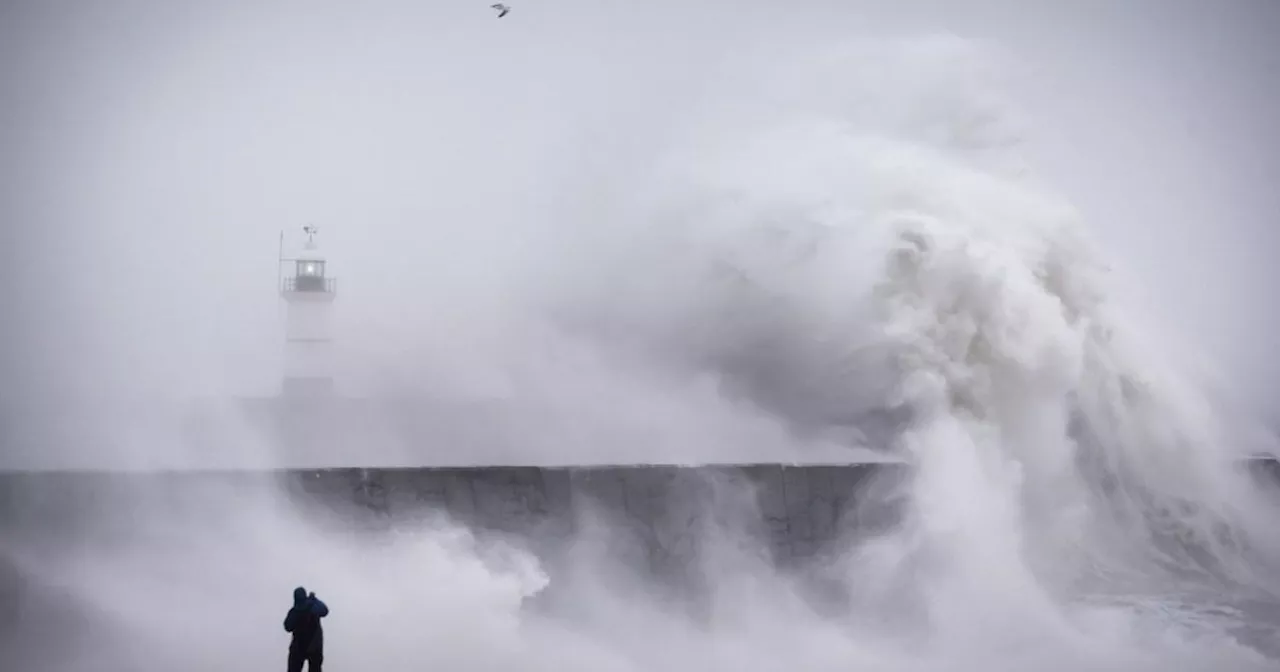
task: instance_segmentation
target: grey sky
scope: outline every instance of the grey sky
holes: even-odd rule
[[[164,394],[260,393],[275,384],[279,340],[273,266],[277,231],[317,223],[340,276],[346,323],[361,325],[362,348],[392,354],[406,340],[430,338],[500,306],[521,279],[509,268],[540,227],[529,224],[587,212],[645,160],[746,44],[755,52],[850,36],[950,31],[1003,44],[1036,72],[1016,92],[1033,112],[1036,163],[1079,205],[1120,264],[1137,277],[1174,330],[1192,336],[1225,362],[1237,389],[1264,400],[1280,390],[1280,366],[1270,352],[1277,315],[1271,259],[1278,249],[1280,154],[1274,120],[1280,119],[1280,4],[1271,2],[967,3],[705,2],[522,1],[500,22],[482,0],[425,3],[70,1],[9,1],[0,8],[0,203],[4,292],[0,299],[0,417],[27,417],[53,400]]]

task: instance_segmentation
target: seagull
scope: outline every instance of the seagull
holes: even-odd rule
[[[491,4],[491,8],[498,11],[498,18],[502,18],[510,11],[510,7],[502,3],[497,3],[492,5]]]

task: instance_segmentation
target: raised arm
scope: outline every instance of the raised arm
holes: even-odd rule
[[[326,604],[318,598],[314,597],[312,598],[313,604],[313,613],[322,618],[329,614],[329,610]]]

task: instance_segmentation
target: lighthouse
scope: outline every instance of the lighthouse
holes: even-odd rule
[[[336,281],[327,274],[325,257],[314,242],[319,230],[312,226],[304,226],[306,240],[300,253],[293,259],[284,259],[282,231],[280,262],[281,270],[288,269],[281,275],[279,288],[286,305],[284,354],[283,359],[282,395],[287,398],[329,396],[334,390],[332,362],[331,312],[336,295]]]

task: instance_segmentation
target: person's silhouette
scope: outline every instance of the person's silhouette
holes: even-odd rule
[[[293,605],[289,610],[284,620],[284,630],[292,634],[288,658],[288,672],[301,672],[305,661],[309,672],[321,672],[323,663],[323,629],[320,620],[329,614],[328,606],[312,593],[308,594],[304,587],[297,587],[293,593]]]

